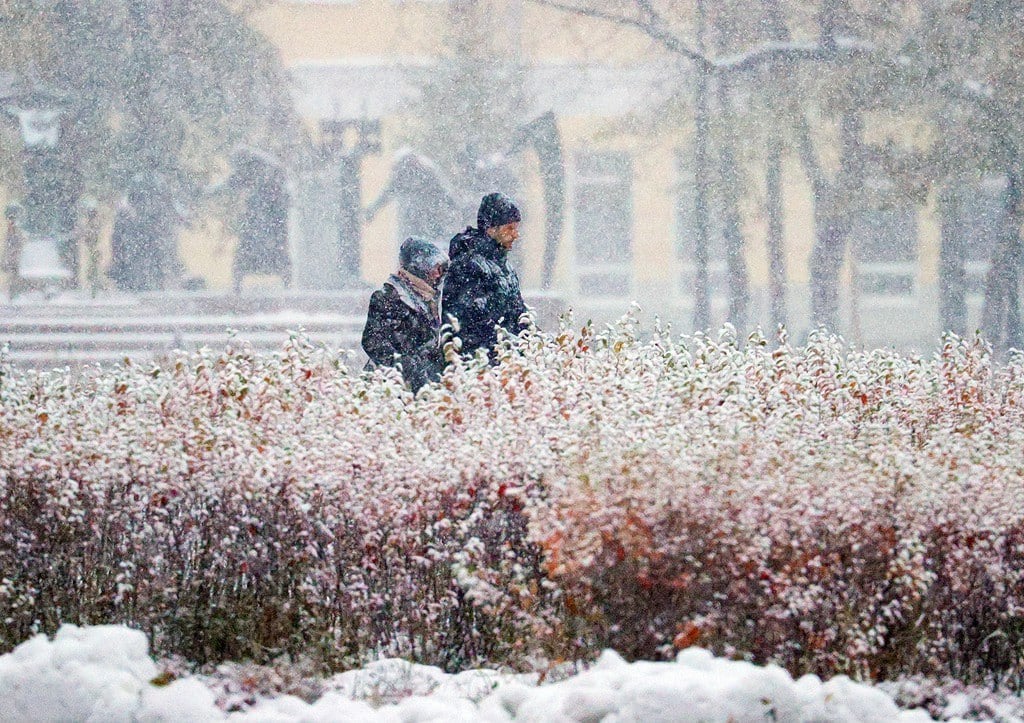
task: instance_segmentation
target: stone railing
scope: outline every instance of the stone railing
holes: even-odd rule
[[[301,329],[309,340],[339,349],[352,350],[351,365],[361,367],[366,359],[359,346],[371,288],[329,292],[303,292],[268,294],[167,293],[130,296],[106,296],[96,299],[66,294],[51,300],[27,299],[0,306],[0,345],[8,345],[7,357],[17,366],[31,368],[118,363],[126,358],[143,361],[157,359],[176,349],[221,348],[231,339],[247,342],[257,349],[269,351],[280,349],[291,333]],[[542,325],[552,324],[562,306],[557,297],[543,293],[527,294],[527,302],[536,309]]]

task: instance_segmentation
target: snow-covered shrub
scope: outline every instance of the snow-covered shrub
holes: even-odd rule
[[[2,370],[0,398],[0,644],[8,649],[38,630],[55,631],[59,623],[126,622],[148,631],[159,654],[176,653],[198,662],[311,655],[327,667],[344,667],[378,655],[400,656],[452,670],[482,664],[528,668],[613,647],[629,657],[664,657],[695,643],[721,653],[780,662],[794,672],[880,676],[945,673],[975,681],[1022,674],[1024,552],[1024,362],[994,366],[982,345],[950,338],[932,360],[886,352],[852,353],[835,338],[817,334],[801,347],[754,338],[676,338],[659,328],[643,340],[633,320],[602,330],[565,324],[553,335],[533,333],[505,345],[500,366],[457,359],[440,383],[411,396],[394,373],[351,375],[337,355],[295,339],[276,357],[239,347],[181,355],[159,367],[132,365],[78,375]]]
[[[849,353],[837,339],[814,335],[803,349],[753,338],[742,348],[726,333],[717,341],[699,338],[682,345],[661,334],[645,345],[633,341],[625,329],[591,339],[588,334],[563,335],[560,346],[577,350],[557,373],[540,371],[537,378],[559,377],[555,398],[567,414],[561,437],[572,440],[558,477],[551,476],[544,505],[531,516],[531,533],[546,549],[545,567],[585,626],[584,639],[643,658],[696,643],[718,650],[778,661],[795,671],[889,677],[914,670],[977,679],[1021,670],[1024,551],[1024,369],[1019,358],[995,369],[983,345],[949,338],[933,360],[905,357],[889,352]]]
[[[262,661],[309,653],[330,666],[350,665],[369,653],[402,655],[454,668],[485,659],[519,659],[531,603],[540,591],[537,568],[505,508],[481,458],[459,465],[443,431],[449,423],[414,405],[395,374],[366,378],[349,374],[341,358],[294,339],[279,357],[257,355],[243,347],[177,357],[164,367],[125,366],[81,375],[6,371],[0,391],[0,615],[3,646],[9,648],[38,630],[53,631],[61,623],[127,622],[147,630],[158,652],[180,654],[195,662],[250,659]],[[484,581],[504,591],[523,588],[523,596],[483,600]]]

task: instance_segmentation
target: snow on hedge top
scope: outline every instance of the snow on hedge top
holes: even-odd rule
[[[646,662],[627,663],[615,653],[607,650],[589,670],[548,686],[523,684],[524,676],[505,676],[485,670],[446,675],[438,669],[387,659],[333,678],[336,687],[311,704],[290,696],[261,701],[249,710],[228,715],[216,707],[213,693],[197,678],[185,677],[162,686],[153,682],[158,668],[149,657],[144,633],[121,626],[78,627],[65,624],[51,640],[40,634],[0,658],[0,721],[211,721],[215,720],[286,721],[642,721],[646,722],[691,720],[714,721],[925,721],[931,718],[921,711],[900,712],[892,700],[880,691],[839,676],[824,683],[813,675],[794,680],[783,669],[715,658],[705,650],[693,648],[681,652],[674,663]],[[376,707],[351,697],[367,686],[379,690],[381,685],[405,689],[411,694],[397,703]]]

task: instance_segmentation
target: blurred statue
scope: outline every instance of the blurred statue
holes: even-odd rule
[[[25,245],[21,261],[29,267],[20,269],[20,275],[41,287],[54,286],[65,288],[77,283],[78,260],[71,233],[75,222],[75,205],[82,188],[82,176],[68,138],[60,131],[69,113],[74,115],[76,103],[65,92],[36,85],[26,85],[0,99],[0,111],[17,120],[22,142],[21,161],[24,185],[24,193],[18,214],[17,225]]]
[[[430,158],[412,151],[404,151],[397,158],[387,185],[365,211],[369,220],[395,197],[402,199],[400,225],[404,233],[435,239],[447,239],[462,226],[464,221],[471,218],[482,195],[497,188],[512,189],[520,186],[509,157],[530,147],[537,155],[543,187],[545,212],[545,245],[542,267],[542,287],[550,289],[564,220],[564,165],[560,139],[554,114],[549,112],[518,128],[505,152],[484,156],[475,148],[466,148],[459,179],[449,178]]]
[[[238,241],[232,266],[232,279],[235,292],[239,293],[244,277],[249,274],[270,274],[279,276],[286,287],[290,286],[292,269],[288,246],[288,211],[290,203],[286,174],[280,163],[271,157],[248,149],[236,151],[232,160],[233,169],[225,187],[245,198],[238,226]]]
[[[361,175],[362,163],[367,156],[381,153],[381,125],[379,120],[361,119],[322,121],[320,150],[327,163],[334,166],[337,180],[336,214],[337,228],[336,256],[333,260],[338,266],[338,273],[333,275],[333,282],[339,287],[359,284],[362,237],[363,208],[361,190]]]
[[[93,196],[85,195],[79,201],[79,212],[73,235],[74,245],[77,250],[84,253],[85,266],[84,271],[84,285],[92,297],[96,296],[99,291],[105,288],[105,279],[101,265],[100,243],[101,225],[97,201]]]
[[[82,187],[81,174],[67,154],[47,147],[26,149],[23,155],[26,190],[24,201],[24,213],[18,225],[33,239],[52,239],[56,246],[60,264],[67,273],[64,286],[77,286],[79,266],[78,256],[72,236],[75,219],[76,202]]]
[[[135,292],[165,289],[183,274],[183,265],[178,255],[176,233],[184,215],[176,204],[173,192],[160,173],[135,175],[117,210],[111,242],[111,264],[108,275],[119,290]]]
[[[398,155],[392,167],[388,183],[378,196],[366,209],[366,218],[371,219],[396,196],[401,198],[403,202],[399,207],[399,227],[409,234],[435,240],[445,238],[461,225],[463,219],[472,213],[474,200],[470,194],[447,180],[442,171],[432,160],[409,149],[403,149]]]
[[[21,280],[19,272],[21,254],[23,246],[23,237],[17,222],[22,208],[17,204],[10,204],[5,208],[4,215],[6,228],[4,249],[0,268],[7,277],[8,287],[8,296],[11,301],[17,296],[21,289]]]
[[[555,265],[557,261],[558,247],[564,227],[565,195],[565,168],[560,138],[554,112],[548,111],[518,129],[512,140],[511,147],[512,152],[519,152],[531,146],[538,158],[545,211],[545,243],[542,260],[542,289],[550,289],[553,281]]]

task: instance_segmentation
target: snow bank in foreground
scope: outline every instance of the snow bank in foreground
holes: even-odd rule
[[[195,721],[232,720],[257,721],[390,721],[406,723],[429,721],[633,721],[651,723],[662,721],[930,721],[922,711],[902,712],[882,691],[838,677],[826,682],[809,675],[794,681],[784,670],[719,659],[700,649],[683,650],[674,663],[628,662],[608,651],[587,671],[560,682],[536,686],[488,671],[446,675],[439,669],[386,660],[330,679],[331,690],[313,704],[288,696],[262,701],[248,711],[228,715],[216,707],[213,693],[198,678],[183,678],[162,686],[150,683],[159,671],[148,655],[144,634],[122,626],[74,627],[63,626],[52,640],[38,635],[0,658],[0,721]],[[411,692],[410,697],[375,708],[359,697],[374,700],[374,693]]]

